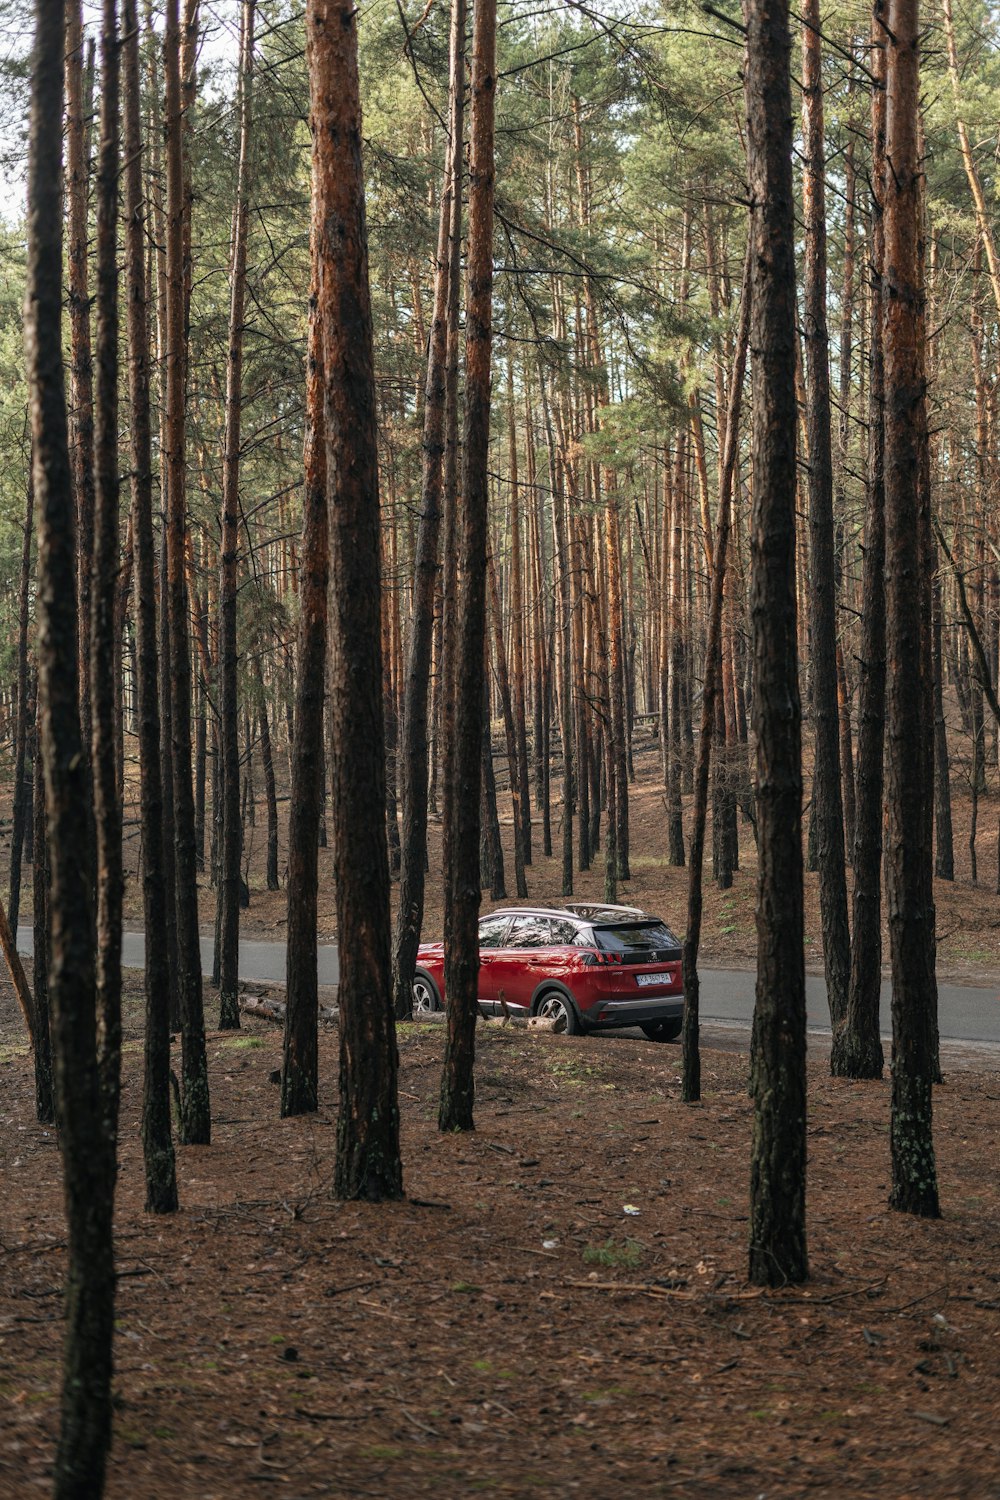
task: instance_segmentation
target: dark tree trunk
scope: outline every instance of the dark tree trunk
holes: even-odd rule
[[[265,798],[267,822],[266,883],[268,891],[276,891],[280,889],[278,865],[278,821],[276,787],[270,730],[261,669],[258,660],[257,667],[258,684],[261,696],[259,719],[261,743],[261,758],[265,787]]]
[[[954,881],[954,863],[949,754],[943,699],[942,607],[940,575],[935,567],[932,598],[932,632],[934,713],[935,809],[935,875],[941,880]]]
[[[724,453],[712,564],[712,576],[702,702],[702,714],[695,766],[686,930],[682,952],[685,1002],[682,1037],[683,1061],[682,1096],[686,1103],[700,1100],[699,995],[698,961],[703,905],[703,863],[712,740],[715,736],[721,669],[722,624],[731,518],[732,489],[739,442],[739,425],[750,325],[750,252],[749,247],[743,275],[739,320],[729,390]]]
[[[230,309],[226,393],[219,593],[219,682],[222,792],[223,808],[219,882],[220,922],[220,968],[219,1029],[239,1029],[238,987],[241,833],[240,827],[237,662],[237,600],[239,553],[239,494],[244,326],[249,212],[251,127],[255,0],[242,0],[240,74],[240,148],[230,258]]]
[[[164,48],[167,205],[166,248],[167,270],[167,322],[165,390],[167,453],[167,585],[170,644],[170,687],[178,984],[182,1029],[181,1131],[185,1144],[208,1144],[212,1135],[203,1007],[191,757],[191,675],[187,597],[184,562],[186,518],[185,471],[185,392],[187,356],[185,318],[184,222],[186,210],[180,76],[178,0],[167,0]]]
[[[892,1206],[901,1211],[937,1218],[939,1210],[932,1127],[933,1027],[935,992],[933,903],[929,903],[931,850],[925,827],[933,791],[926,756],[914,750],[923,744],[925,710],[924,675],[930,670],[923,616],[925,559],[921,539],[919,500],[923,447],[927,443],[919,155],[917,142],[919,29],[916,0],[889,0],[887,25],[886,134],[885,245],[886,282],[883,309],[885,369],[885,445],[887,724],[886,788],[888,809],[886,875],[893,990],[893,1083],[891,1120]]]
[[[137,684],[144,926],[146,934],[144,1072],[142,1127],[147,1210],[158,1213],[174,1212],[178,1204],[170,1112],[169,967],[167,953],[166,898],[160,742],[150,408],[150,361],[146,275],[138,27],[135,0],[123,0],[125,98],[126,244],[133,538],[136,575]]]
[[[747,50],[748,161],[753,245],[751,269],[751,344],[755,357],[753,396],[753,511],[750,600],[754,656],[754,723],[757,737],[758,911],[758,958],[751,1087],[754,1109],[750,1188],[750,1279],[758,1284],[779,1286],[808,1276],[805,1225],[806,1131],[805,1070],[805,1001],[801,819],[801,715],[798,690],[795,570],[796,422],[795,364],[796,318],[788,13],[785,0],[746,0]]]
[[[38,0],[33,68],[31,139],[28,191],[28,278],[26,346],[33,446],[34,489],[39,510],[39,588],[38,606],[39,718],[46,789],[46,832],[51,871],[52,946],[48,994],[52,1020],[68,1235],[68,1278],[63,1312],[66,1325],[60,1433],[55,1463],[54,1492],[58,1500],[88,1500],[102,1492],[111,1432],[111,1389],[115,1283],[112,1225],[115,1177],[114,1141],[104,1107],[98,1066],[94,926],[89,865],[80,852],[88,847],[90,795],[80,722],[74,517],[62,356],[62,142],[64,37],[64,0]]]
[[[93,379],[88,262],[89,226],[88,201],[89,176],[88,131],[92,77],[85,79],[81,0],[66,0],[66,138],[68,300],[71,338],[71,449],[77,541],[76,582],[78,601],[78,670],[84,757],[89,757],[91,744],[89,650],[91,613],[90,600],[94,529],[94,438]],[[93,826],[90,822],[87,849],[93,860]]]
[[[395,1016],[403,1019],[410,1014],[412,980],[423,917],[427,842],[428,783],[428,699],[438,578],[445,439],[446,378],[448,330],[449,286],[460,275],[461,195],[458,169],[464,112],[465,0],[452,0],[450,48],[449,140],[440,205],[434,295],[424,398],[421,516],[417,537],[411,624],[407,656],[399,766],[402,813],[399,897],[393,943],[393,988]]]
[[[474,16],[471,110],[469,216],[466,317],[466,404],[464,430],[458,621],[463,656],[456,662],[453,779],[447,806],[453,822],[445,890],[446,919],[445,975],[447,1031],[439,1113],[440,1130],[473,1129],[475,1031],[479,973],[478,918],[480,898],[478,861],[483,688],[492,318],[496,0],[479,0]]]
[[[522,783],[513,703],[505,649],[501,603],[495,565],[491,550],[487,559],[493,642],[493,653],[503,716],[512,805],[515,882],[517,897],[524,899],[528,896],[524,867],[524,834],[526,789]],[[503,854],[499,839],[499,821],[497,827],[497,846],[499,854],[500,885],[504,884],[502,873]],[[486,694],[486,734],[489,735],[488,688]],[[496,798],[494,786],[493,805],[495,812]],[[492,753],[490,770],[492,775]]]
[[[29,477],[22,543],[22,552],[18,602],[17,680],[17,712],[15,734],[15,755],[8,913],[10,924],[15,937],[19,920],[22,856],[25,839],[26,809],[30,783],[26,777],[26,756],[29,726],[34,724],[34,693],[29,693],[28,638],[34,496],[32,483]]]
[[[804,349],[809,466],[808,474],[810,578],[809,583],[814,749],[813,801],[826,985],[832,1025],[836,1029],[847,1009],[850,962],[836,659],[837,639],[829,342],[826,311],[827,279],[824,112],[819,0],[805,0],[803,11],[803,127],[804,139],[803,206],[805,225]]]
[[[92,727],[93,800],[96,838],[96,894],[98,1059],[105,1114],[105,1127],[114,1152],[119,1108],[121,1036],[121,965],[123,878],[122,827],[118,762],[119,747],[120,659],[117,654],[120,555],[118,421],[119,410],[118,187],[120,148],[120,58],[116,0],[104,0],[101,49],[100,141],[97,178],[97,294],[95,412],[95,513],[89,668]]]
[[[482,723],[482,772],[481,795],[480,872],[482,888],[489,887],[491,900],[506,899],[504,860],[497,803],[487,680],[484,676],[484,707]]]
[[[318,314],[323,351],[327,472],[330,477],[330,694],[333,845],[340,954],[340,1102],[334,1187],[338,1197],[380,1200],[402,1196],[397,1087],[397,1051],[391,992],[389,882],[385,819],[385,770],[382,707],[379,504],[371,311],[361,150],[362,130],[358,77],[357,10],[348,0],[310,0],[307,19],[311,51],[311,103],[317,142],[317,256]]]
[[[862,588],[863,603],[859,671],[859,721],[856,796],[856,829],[853,864],[851,969],[846,1017],[833,1036],[831,1068],[834,1075],[860,1079],[881,1077],[884,1060],[879,1027],[879,1003],[881,980],[881,877],[886,654],[885,650],[884,377],[882,314],[884,255],[885,133],[885,48],[879,10],[872,21],[871,67],[876,83],[872,91],[871,242],[871,298],[868,454]]]
[[[161,783],[164,863],[164,894],[166,937],[166,959],[169,985],[168,1000],[170,1031],[181,1030],[180,988],[176,888],[175,827],[173,792],[172,691],[170,630],[169,626],[168,547],[166,465],[166,453],[161,453],[161,542],[157,593],[158,607],[157,624],[159,644],[160,674],[158,685],[160,720],[160,779]]]
[[[300,614],[297,653],[288,843],[287,974],[281,1100],[281,1117],[316,1111],[318,1101],[318,992],[317,959],[318,836],[324,808],[324,720],[329,571],[329,541],[322,343],[318,309],[319,165],[318,120],[311,117],[312,149],[311,281],[306,379],[303,522],[299,576]],[[314,25],[307,32],[308,46],[313,47]]]
[[[34,1059],[36,1115],[40,1123],[52,1123],[55,1118],[55,1105],[48,994],[49,946],[49,889],[50,877],[46,837],[45,786],[40,732],[35,735],[33,775],[33,939]]]

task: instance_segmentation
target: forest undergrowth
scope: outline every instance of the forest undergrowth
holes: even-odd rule
[[[480,1027],[476,1133],[443,1137],[435,1127],[443,1029],[430,1023],[400,1028],[405,1202],[380,1206],[334,1202],[331,1187],[336,1104],[336,1030],[323,1031],[319,1113],[280,1122],[274,1072],[281,1063],[280,1029],[250,1020],[240,1034],[209,1033],[213,1145],[178,1148],[179,1214],[145,1215],[138,1123],[141,1090],[141,992],[128,986],[116,1239],[118,1273],[114,1433],[107,1496],[215,1500],[272,1492],[299,1496],[756,1495],[1000,1495],[1000,1450],[993,1415],[1000,1400],[1000,1189],[982,1164],[995,1158],[1000,1073],[990,1061],[945,1051],[945,1082],[934,1098],[943,1219],[933,1223],[887,1209],[889,1084],[831,1080],[822,1043],[809,1060],[810,1280],[801,1288],[765,1292],[746,1285],[747,1177],[751,1115],[744,1054],[719,1049],[708,1032],[700,1106],[681,1104],[678,1049],[625,1038],[567,1038]],[[2,1003],[0,1170],[15,1189],[0,1203],[0,1497],[48,1489],[57,1429],[66,1245],[55,1134],[34,1123],[32,1072],[11,996]]]

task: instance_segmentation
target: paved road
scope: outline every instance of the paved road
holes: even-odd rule
[[[957,1041],[1000,1044],[1000,995],[996,989],[942,983],[939,987],[939,1017],[941,1037]],[[753,1016],[754,976],[751,971],[707,969],[701,971],[701,1011],[703,1020],[748,1026]],[[285,979],[285,945],[277,942],[246,940],[240,942],[240,978],[251,981],[283,983]],[[830,1030],[824,979],[817,976],[807,976],[807,1010],[809,1029],[822,1032]],[[319,949],[319,984],[336,985],[340,973],[335,945],[322,945]],[[123,942],[123,965],[130,968],[144,967],[144,934],[127,932]],[[891,1034],[889,982],[882,982],[881,1028],[885,1035]],[[18,928],[18,945],[21,952],[31,953],[32,935],[30,928]],[[209,972],[212,962],[212,939],[201,940],[203,967]]]

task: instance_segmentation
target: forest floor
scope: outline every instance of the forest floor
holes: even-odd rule
[[[133,977],[128,996],[117,1220],[118,1288],[114,1442],[107,1493],[111,1500],[231,1500],[257,1494],[401,1497],[531,1496],[1000,1496],[1000,1184],[997,1177],[999,1074],[988,1056],[945,1063],[947,1081],[934,1098],[943,1219],[916,1221],[887,1209],[889,1084],[831,1080],[821,1046],[809,1058],[809,1282],[765,1293],[746,1284],[750,1108],[743,1053],[705,1049],[702,1104],[680,1103],[678,1048],[625,1038],[567,1038],[490,1026],[479,1029],[477,1132],[442,1137],[435,1126],[443,1028],[408,1024],[400,1029],[402,1131],[406,1200],[381,1206],[336,1203],[330,1195],[336,1114],[336,1028],[321,1038],[321,1108],[312,1118],[278,1119],[279,1028],[251,1020],[240,1034],[209,1033],[214,1143],[178,1149],[181,1212],[165,1219],[144,1214],[140,1142],[141,1000]],[[31,1067],[9,996],[0,1000],[0,1497],[47,1491],[58,1418],[65,1236],[55,1134],[34,1124]]]
[[[824,1040],[810,1038],[808,1284],[764,1293],[745,1282],[751,1114],[744,1056],[723,1033],[705,1032],[703,1103],[680,1104],[678,1049],[631,1038],[568,1038],[480,1027],[476,1134],[439,1136],[436,1111],[443,1036],[439,1024],[400,1027],[405,1201],[380,1207],[336,1204],[330,1196],[336,1115],[336,1028],[323,1030],[320,1112],[308,1119],[278,1120],[279,1028],[247,1019],[240,1035],[209,1033],[214,1144],[178,1150],[181,1212],[165,1220],[144,1214],[139,1128],[142,1007],[138,975],[128,975],[117,1236],[119,1271],[115,1438],[107,1493],[115,1500],[233,1500],[255,1494],[400,1497],[533,1496],[979,1496],[1000,1498],[1000,1189],[997,1173],[1000,1079],[995,1051],[947,1048],[934,1108],[943,1219],[918,1222],[887,1210],[889,1081],[854,1086],[829,1078]],[[55,1134],[34,1124],[30,1060],[9,988],[0,987],[0,1498],[47,1490],[57,1428],[65,1235]],[[996,800],[980,803],[980,885],[971,883],[968,798],[955,797],[957,881],[937,883],[940,976],[988,984],[1000,973],[1000,914],[995,889]],[[683,927],[688,873],[665,865],[658,753],[654,743],[638,746],[632,802],[632,878],[620,896]],[[754,964],[754,840],[741,826],[741,870],[726,893],[706,879],[705,965]],[[245,935],[283,938],[285,894],[264,892],[261,824],[247,837],[252,906],[242,915]],[[561,863],[536,854],[530,898],[558,903]],[[426,936],[440,932],[439,828],[433,826]],[[329,851],[321,852],[321,933],[335,939]],[[806,876],[808,953],[821,953],[815,876]],[[576,883],[577,896],[603,896],[601,857]],[[214,894],[204,885],[201,918],[209,931]],[[130,925],[142,925],[132,880]]]

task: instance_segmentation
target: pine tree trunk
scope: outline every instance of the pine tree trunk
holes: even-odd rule
[[[750,1187],[750,1280],[763,1286],[802,1281],[808,1274],[805,1226],[806,1130],[805,1077],[805,1000],[801,818],[801,714],[798,689],[795,575],[796,423],[795,363],[796,317],[788,12],[784,1],[746,0],[747,52],[748,161],[753,242],[750,343],[755,353],[753,400],[753,511],[750,606],[754,657],[754,722],[757,738],[757,815],[759,842],[757,980],[751,1086],[754,1110]]]
[[[249,210],[255,0],[243,0],[241,16],[239,95],[239,157],[230,259],[230,305],[226,389],[219,585],[219,638],[218,657],[223,815],[218,896],[221,907],[219,1029],[239,1029],[238,991],[241,835],[239,796],[237,609],[239,554],[239,488],[242,400],[242,380]]]
[[[466,398],[462,475],[461,582],[459,614],[462,655],[455,673],[455,748],[449,809],[453,824],[445,890],[445,975],[447,1030],[439,1112],[440,1130],[473,1129],[475,1028],[478,1005],[478,916],[480,899],[478,862],[484,650],[491,364],[494,189],[494,123],[496,16],[495,0],[479,0],[474,16],[470,134],[470,172],[466,315]]]
[[[17,712],[15,737],[14,793],[13,797],[8,915],[15,938],[19,919],[22,860],[22,852],[25,840],[26,811],[29,783],[26,777],[26,758],[29,724],[34,722],[34,696],[29,694],[28,645],[31,569],[31,549],[34,508],[33,486],[29,475],[22,543],[21,567],[19,576],[17,662]]]
[[[158,1213],[174,1212],[178,1205],[170,1110],[169,968],[167,954],[165,865],[160,746],[154,539],[152,512],[152,459],[150,413],[150,363],[146,273],[138,25],[135,0],[123,0],[125,110],[126,248],[132,489],[131,500],[136,576],[137,682],[144,929],[146,933],[144,1071],[142,1128],[147,1210]]]
[[[49,908],[49,886],[50,880],[46,834],[45,787],[40,726],[36,730],[33,752],[33,841],[32,864],[33,888],[32,912],[33,934],[33,964],[32,985],[34,1005],[34,1044],[33,1053],[35,1084],[36,1118],[43,1124],[53,1124],[56,1118],[48,991],[50,913]]]
[[[68,1236],[68,1278],[63,1312],[66,1324],[60,1430],[53,1487],[57,1500],[86,1500],[102,1492],[111,1432],[111,1387],[115,1284],[112,1226],[116,1156],[101,1093],[97,1051],[94,927],[88,862],[80,854],[88,847],[90,798],[80,719],[75,530],[62,353],[62,189],[61,146],[65,37],[63,0],[37,0],[28,196],[28,280],[26,344],[35,494],[39,510],[39,725],[46,786],[46,840],[51,866],[51,956],[48,993],[52,1021]]]
[[[919,28],[916,0],[889,0],[887,25],[886,138],[885,253],[887,276],[883,312],[886,399],[885,445],[887,725],[886,788],[888,810],[886,872],[893,993],[893,1085],[890,1139],[892,1162],[891,1206],[901,1211],[937,1218],[939,1210],[932,1127],[934,960],[933,906],[928,907],[930,848],[925,838],[925,819],[933,788],[928,784],[926,758],[914,749],[921,744],[924,703],[922,675],[930,667],[925,655],[922,575],[927,565],[921,544],[918,496],[922,450],[927,441],[920,206],[920,163],[917,142]]]
[[[808,433],[809,585],[814,743],[813,801],[826,985],[832,1025],[838,1027],[847,1009],[850,961],[836,663],[837,636],[829,345],[826,310],[827,278],[824,110],[819,0],[805,0],[803,11],[803,132],[804,136],[803,209],[805,222],[804,323],[806,407]]]
[[[340,1094],[334,1188],[339,1198],[378,1201],[402,1196],[397,1085],[397,1052],[391,993],[389,887],[385,818],[385,768],[382,705],[379,508],[374,371],[362,159],[362,126],[358,76],[357,10],[348,0],[310,0],[307,16],[310,51],[311,105],[316,142],[316,277],[325,398],[327,473],[337,479],[330,492],[330,748],[333,777],[332,816],[340,970]]]
[[[167,205],[167,279],[165,399],[167,503],[167,608],[170,643],[170,699],[178,980],[182,1032],[181,1135],[185,1144],[208,1144],[212,1135],[203,1006],[191,761],[191,678],[187,596],[184,567],[186,516],[185,427],[186,344],[184,238],[185,201],[178,14],[177,0],[167,0],[164,48]]]
[[[836,1077],[881,1078],[884,1061],[879,1025],[881,974],[881,869],[886,656],[885,631],[884,357],[882,319],[884,256],[885,132],[885,47],[879,12],[872,20],[871,68],[877,83],[872,91],[871,237],[871,302],[868,454],[863,555],[861,645],[859,667],[859,722],[856,791],[856,830],[853,861],[851,968],[846,1016],[832,1038],[831,1071]]]
[[[286,1007],[281,1088],[281,1117],[316,1111],[318,1104],[318,976],[317,971],[318,831],[324,812],[324,720],[329,571],[329,546],[322,334],[318,311],[319,161],[318,121],[314,112],[310,120],[312,136],[311,277],[306,375],[306,428],[303,463],[304,473],[303,526],[299,580],[299,613],[288,839],[288,873]],[[307,32],[308,46],[313,47],[314,25]]]

